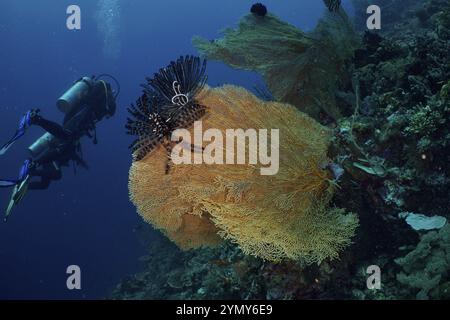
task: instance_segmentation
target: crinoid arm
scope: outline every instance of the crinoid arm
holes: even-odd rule
[[[136,105],[133,105],[127,109],[131,116],[132,117],[127,118],[127,125],[126,123],[127,134],[137,136],[137,139],[129,146],[133,153],[133,157],[136,162],[142,159],[163,141],[164,137],[168,134],[168,127],[165,119],[159,115],[157,101],[158,98],[154,96],[149,97],[147,94],[144,94],[137,100]]]
[[[206,61],[194,56],[181,56],[177,61],[173,61],[166,67],[159,70],[159,72],[154,75],[154,78],[147,78],[147,86],[144,85],[147,89],[152,88],[163,97],[168,105],[185,105],[193,99],[205,85],[207,78],[205,74],[206,70]]]
[[[176,62],[172,61],[167,67],[163,68],[151,78],[147,78],[147,83],[142,85],[144,92],[137,102],[127,109],[131,116],[127,121],[126,128],[128,134],[138,137],[130,146],[135,161],[141,160],[165,140],[169,139],[173,129],[188,128],[205,114],[206,108],[197,103],[195,97],[204,86],[207,79],[206,72],[206,61],[194,56],[182,56]]]
[[[148,99],[147,95],[144,94],[137,100],[135,106],[133,103],[127,110],[131,117],[127,118],[126,128],[127,130],[127,134],[134,135],[140,135],[145,129],[146,123],[147,125],[147,120],[152,111],[149,106]]]
[[[206,107],[197,103],[190,103],[182,107],[178,111],[178,112],[173,115],[172,124],[173,122],[174,129],[188,128],[192,126],[194,122],[201,119],[205,115],[206,111]]]

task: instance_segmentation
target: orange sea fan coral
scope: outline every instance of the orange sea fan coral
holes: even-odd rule
[[[203,132],[213,127],[223,132],[228,129],[279,129],[280,142],[279,151],[279,172],[273,176],[260,174],[261,165],[241,164],[185,164],[173,165],[169,173],[165,173],[166,152],[160,147],[138,162],[134,162],[130,171],[130,192],[132,200],[145,220],[162,230],[183,249],[194,248],[203,245],[214,245],[220,242],[219,235],[236,243],[244,252],[272,261],[279,261],[285,259],[301,260],[307,263],[318,263],[327,258],[336,258],[340,250],[349,244],[358,223],[356,215],[346,214],[341,210],[328,208],[333,191],[326,171],[320,166],[328,160],[326,155],[330,138],[330,131],[289,104],[262,101],[246,90],[232,85],[214,89],[206,88],[198,97],[199,103],[207,107],[206,115],[202,119]],[[256,151],[246,145],[247,156]]]
[[[177,186],[171,175],[166,175],[165,170],[167,153],[163,146],[160,146],[142,161],[134,162],[130,170],[129,183],[130,198],[137,208],[138,212],[144,220],[163,232],[182,249],[186,250],[199,247],[203,245],[208,246],[216,246],[222,241],[217,234],[217,229],[213,223],[200,211],[194,207],[192,202],[186,197],[189,193],[183,191],[183,186]]]

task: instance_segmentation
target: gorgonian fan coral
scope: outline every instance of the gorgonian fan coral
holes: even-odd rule
[[[310,117],[288,104],[262,101],[243,88],[231,86],[211,89],[205,88],[198,96],[199,103],[206,106],[206,113],[202,119],[203,130],[216,129],[224,133],[227,129],[238,128],[245,130],[253,128],[278,128],[280,133],[279,172],[272,176],[260,175],[260,164],[176,164],[167,175],[164,170],[166,154],[162,146],[157,147],[154,152],[141,161],[134,162],[130,170],[129,182],[130,198],[143,218],[165,234],[182,249],[196,248],[204,245],[213,246],[220,243],[220,237],[230,240],[238,245],[244,253],[272,261],[279,261],[287,259],[298,260],[308,263],[319,263],[325,259],[337,258],[340,251],[349,244],[358,224],[358,216],[330,206],[333,188],[328,171],[322,167],[328,161],[327,152],[330,141],[330,131]],[[246,145],[246,153],[250,159],[257,151]],[[204,140],[202,145],[195,146],[197,150],[209,147]],[[187,130],[193,134],[195,126]]]
[[[203,55],[209,59],[222,61],[235,68],[258,72],[263,76],[268,88],[276,100],[294,105],[316,119],[321,119],[324,114],[333,119],[338,119],[342,117],[342,112],[338,105],[339,88],[348,84],[350,75],[345,67],[346,63],[352,59],[355,50],[359,44],[351,23],[348,17],[342,9],[337,12],[327,12],[313,31],[307,33],[271,14],[267,14],[263,20],[251,13],[243,17],[236,28],[226,28],[223,32],[223,37],[213,41],[194,36],[193,43]]]
[[[187,128],[204,115],[205,107],[196,103],[196,96],[206,83],[206,61],[194,56],[179,57],[176,62],[172,61],[167,67],[161,69],[151,78],[147,78],[147,84],[141,85],[145,88],[143,95],[128,110],[131,116],[127,120],[126,128],[128,134],[138,137],[130,146],[135,161],[141,160],[157,146],[163,143],[169,154],[171,149],[170,136],[174,129]]]

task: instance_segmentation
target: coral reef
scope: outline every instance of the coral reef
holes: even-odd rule
[[[223,61],[233,67],[258,72],[263,76],[276,100],[292,104],[316,119],[327,116],[336,119],[341,118],[342,110],[337,109],[336,94],[340,85],[348,83],[349,77],[348,71],[344,66],[353,56],[354,50],[358,44],[357,37],[347,16],[343,10],[335,12],[327,12],[312,33],[306,33],[270,14],[263,19],[259,19],[251,14],[243,17],[236,29],[226,29],[222,39],[211,41],[197,37],[192,40],[200,52],[210,59]]]
[[[450,102],[447,91],[450,74],[450,46],[448,40],[440,36],[435,32],[425,31],[414,36],[406,35],[404,39],[393,40],[386,38],[375,38],[378,45],[374,47],[371,43],[375,37],[366,35],[362,58],[356,60],[356,74],[359,90],[359,108],[351,122],[341,121],[338,130],[348,144],[353,144],[353,137],[361,150],[352,152],[356,157],[368,159],[370,168],[380,167],[378,176],[383,185],[375,188],[387,204],[393,204],[396,210],[442,215],[450,205],[448,191],[450,187],[449,166],[449,149],[450,127],[448,121],[450,114]],[[341,152],[349,149],[340,145]],[[434,201],[428,201],[430,194]]]
[[[439,231],[428,232],[422,236],[420,241],[415,249],[403,257],[396,259],[396,263],[402,267],[403,271],[397,275],[397,280],[402,284],[417,292],[416,299],[427,299],[431,298],[436,299],[444,298],[445,299],[449,297],[448,289],[450,282],[449,274],[450,268],[450,225],[447,225]]]
[[[232,174],[216,168],[216,179],[208,172],[208,186],[195,177],[196,190],[186,190],[187,183],[173,184],[169,182],[180,167],[168,175],[162,175],[163,151],[147,158],[140,164],[134,164],[131,173],[146,172],[135,176],[136,202],[142,215],[165,232],[184,238],[183,206],[190,209],[191,215],[206,224],[204,234],[189,233],[195,244],[187,247],[197,249],[179,252],[170,245],[155,244],[142,273],[124,280],[115,291],[114,298],[228,299],[450,299],[449,224],[438,231],[425,231],[405,219],[405,214],[428,221],[438,216],[442,222],[449,219],[450,196],[450,48],[449,39],[450,4],[445,0],[379,0],[383,12],[382,31],[361,33],[359,41],[353,42],[354,32],[341,34],[349,24],[340,11],[328,13],[313,33],[305,33],[269,14],[262,18],[250,15],[243,18],[238,28],[225,30],[224,38],[210,42],[196,38],[194,42],[204,54],[238,68],[257,71],[263,75],[268,89],[256,89],[263,102],[241,89],[230,87],[206,90],[200,101],[214,112],[204,117],[205,123],[223,128],[235,123],[242,128],[249,117],[253,127],[260,121],[267,127],[291,128],[286,132],[293,147],[282,146],[279,175],[268,179],[250,172],[259,169],[241,166]],[[367,269],[371,265],[379,266],[382,273],[381,290],[371,290],[366,287]],[[355,0],[358,20],[366,17],[367,0]],[[295,108],[274,101],[289,102],[318,120],[322,125],[300,113],[294,113]],[[359,226],[355,231],[356,217],[343,212],[358,212]],[[273,241],[270,248],[259,241],[264,238]],[[214,241],[215,248],[196,247]],[[365,19],[356,21],[357,26],[365,28]],[[332,244],[331,251],[322,250],[325,243]],[[329,28],[337,22],[336,34]],[[200,166],[188,172],[203,172]],[[238,107],[234,111],[227,107],[230,103]],[[307,154],[314,155],[310,161],[304,161]],[[331,242],[332,238],[341,240],[341,245]],[[354,244],[342,251],[352,238]],[[218,118],[230,120],[227,124],[221,123]],[[308,151],[294,155],[296,149]],[[288,170],[284,169],[286,163],[293,163]],[[321,83],[323,74],[331,75]],[[260,258],[283,261],[275,263]],[[141,178],[151,175],[152,181]],[[329,53],[327,43],[335,52]],[[163,199],[159,204],[151,199]],[[245,254],[257,252],[257,257]]]
[[[399,282],[409,281],[409,270],[396,277],[398,266],[391,262],[404,251],[414,249],[419,237],[398,215],[402,212],[415,212],[430,217],[434,215],[448,217],[450,181],[449,152],[449,113],[448,82],[450,78],[450,50],[448,38],[441,25],[446,23],[443,18],[450,4],[437,1],[425,1],[423,7],[442,4],[432,10],[437,14],[428,16],[419,28],[410,31],[412,21],[404,19],[408,23],[402,26],[396,25],[381,34],[365,33],[362,47],[355,53],[355,112],[353,116],[338,121],[333,149],[338,152],[334,156],[347,171],[340,186],[344,190],[351,188],[352,181],[359,183],[361,192],[356,191],[352,201],[342,195],[337,195],[337,205],[359,212],[368,212],[373,217],[361,215],[361,231],[366,232],[366,223],[377,224],[377,233],[361,239],[359,244],[367,248],[376,248],[376,255],[368,258],[378,260],[377,255],[391,260],[384,263],[383,272],[389,275],[384,279],[385,287],[378,297],[370,293],[358,293],[358,297],[388,299],[415,298],[420,288],[424,289],[418,297],[444,298],[444,293],[440,295],[430,288],[436,288],[437,275],[424,277],[412,287],[400,286]],[[423,257],[423,266],[433,260],[431,253]],[[424,252],[423,245],[419,243],[415,252]],[[389,244],[379,239],[389,239]],[[440,285],[447,286],[443,279]]]
[[[111,298],[116,299],[236,299],[244,300],[261,299],[275,300],[286,299],[311,299],[341,297],[350,297],[341,293],[338,289],[344,279],[348,278],[348,274],[341,273],[335,263],[324,263],[319,267],[315,266],[306,270],[300,265],[290,262],[279,263],[275,264],[243,254],[239,248],[228,243],[222,245],[216,248],[203,248],[187,251],[180,251],[162,235],[157,238],[153,238],[149,250],[149,255],[140,259],[144,271],[126,278],[112,291]],[[345,261],[339,261],[340,266],[345,265]]]
[[[410,34],[419,33],[424,29],[429,29],[431,25],[431,21],[438,15],[442,14],[442,8],[449,4],[447,0],[426,0],[422,1],[412,0],[405,0],[401,1],[393,0],[379,0],[375,3],[380,7],[382,14],[382,27],[380,32],[394,38],[401,37],[405,34]],[[369,6],[375,4],[371,1],[365,0],[352,0],[353,7],[355,8],[354,21],[355,27],[361,31],[366,30],[366,20],[367,16],[366,11]]]
[[[209,89],[198,95],[199,103],[206,106],[208,110],[202,121],[203,131],[213,128],[223,131],[232,128],[248,129],[259,128],[275,128],[280,130],[280,154],[279,173],[273,176],[260,175],[260,165],[182,164],[175,165],[169,174],[165,174],[163,164],[165,153],[161,147],[139,162],[134,162],[130,171],[130,192],[132,200],[145,220],[162,230],[182,248],[194,248],[204,244],[216,244],[215,227],[222,237],[238,244],[245,253],[273,261],[279,261],[284,259],[301,260],[306,263],[319,263],[328,258],[337,258],[339,252],[348,245],[358,223],[355,214],[345,214],[343,210],[328,207],[334,189],[327,172],[320,167],[327,162],[326,153],[330,139],[329,131],[311,118],[289,105],[262,101],[244,89],[230,86],[214,89]],[[256,156],[257,150],[244,146],[249,159]]]

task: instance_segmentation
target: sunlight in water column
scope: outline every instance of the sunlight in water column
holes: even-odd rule
[[[121,51],[120,28],[120,24],[121,10],[119,0],[100,0],[98,3],[98,10],[96,16],[98,29],[101,37],[103,41],[103,48],[104,56],[109,59],[116,60],[120,55]]]

